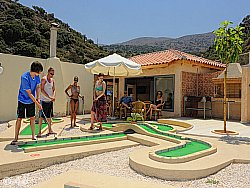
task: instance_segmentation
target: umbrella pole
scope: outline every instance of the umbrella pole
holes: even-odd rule
[[[113,113],[112,111],[112,116],[115,117],[115,108],[114,110],[115,104],[115,68],[114,66],[114,70],[113,83],[113,111],[112,109]]]

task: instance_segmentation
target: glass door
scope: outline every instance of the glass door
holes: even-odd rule
[[[155,85],[154,90],[154,98],[156,98],[156,95],[157,91],[162,91],[163,95],[164,104],[163,109],[163,110],[170,111],[174,112],[174,98],[175,82],[174,75],[169,75],[165,76],[161,76],[155,77],[154,81]]]

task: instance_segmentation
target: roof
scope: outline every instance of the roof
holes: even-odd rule
[[[235,78],[242,78],[242,68],[239,63],[229,63],[227,69],[227,77],[228,79]],[[216,78],[219,79],[224,79],[224,74],[225,70]]]
[[[188,60],[193,62],[211,66],[215,67],[224,68],[225,68],[226,65],[215,61],[210,60],[200,57],[183,52],[177,50],[171,49],[168,50],[139,55],[131,57],[130,60],[142,65],[143,66],[155,65],[166,64],[179,60]]]

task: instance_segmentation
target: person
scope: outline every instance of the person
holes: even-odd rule
[[[48,134],[46,135],[55,134],[57,133],[53,132],[51,125],[52,125],[51,117],[52,118],[53,116],[53,104],[55,101],[55,82],[53,78],[54,74],[54,69],[51,67],[50,67],[46,76],[44,76],[41,80],[41,103],[43,110],[44,114],[42,113],[40,113],[39,124],[39,131],[37,136],[38,138],[41,137],[41,134],[42,120],[46,118],[48,125]]]
[[[30,119],[30,125],[32,133],[32,140],[36,140],[35,135],[35,104],[40,109],[38,110],[42,110],[42,106],[40,104],[40,79],[39,75],[43,72],[43,67],[41,63],[37,61],[36,61],[31,64],[30,71],[28,71],[22,74],[18,97],[17,118],[15,128],[15,137],[13,141],[12,140],[11,145],[15,145],[18,141],[18,138],[22,119],[26,117]]]
[[[147,116],[149,112],[150,114],[150,119],[152,119],[152,114],[153,110],[157,109],[161,107],[162,107],[163,103],[163,96],[162,91],[157,91],[157,95],[155,101],[155,103],[150,105],[150,107],[147,112],[146,114]]]
[[[95,84],[94,90],[94,99],[91,111],[91,125],[89,129],[89,130],[93,130],[94,128],[94,120],[95,120],[100,123],[98,130],[102,130],[102,122],[106,122],[107,120],[107,116],[106,99],[105,92],[106,88],[106,84],[103,80],[104,74],[100,73],[99,72],[98,79]]]
[[[120,118],[121,120],[121,116],[122,114],[121,112],[123,109],[126,117],[126,111],[129,110],[131,111],[132,107],[132,97],[131,97],[127,95],[127,91],[124,91],[124,96],[121,97],[120,102],[121,107],[120,112]]]
[[[76,124],[76,116],[78,108],[79,102],[79,97],[83,98],[84,97],[80,95],[80,86],[76,83],[78,83],[78,77],[76,76],[75,75],[73,84],[70,84],[65,91],[66,95],[70,98],[71,114],[71,128],[75,127],[79,127]],[[71,90],[71,95],[68,94],[68,90]],[[74,121],[74,124],[72,124],[72,121]]]
[[[165,103],[166,108],[169,109],[173,109],[173,94],[171,93],[169,93]]]

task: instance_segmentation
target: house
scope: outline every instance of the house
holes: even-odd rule
[[[154,101],[156,91],[162,91],[163,95],[164,101],[168,101],[168,104],[164,105],[164,110],[163,115],[169,117],[178,117],[182,116],[184,112],[183,105],[184,101],[183,100],[184,96],[213,96],[214,92],[214,87],[212,82],[212,78],[217,77],[220,71],[224,70],[225,66],[224,64],[186,53],[176,50],[171,49],[163,51],[150,53],[131,57],[130,60],[142,65],[143,73],[139,76],[135,77],[119,78],[119,93],[122,93],[123,87],[128,93],[133,95],[134,100],[149,101]]]

